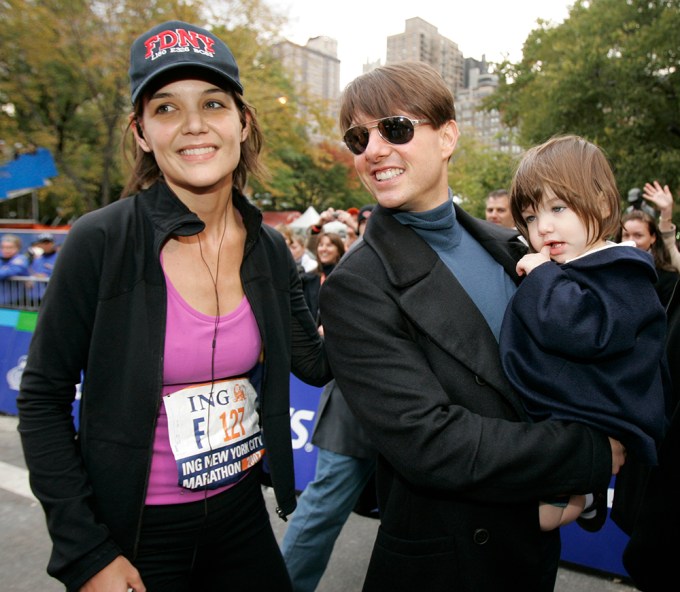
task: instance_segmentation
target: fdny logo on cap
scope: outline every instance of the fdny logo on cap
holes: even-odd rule
[[[211,57],[215,55],[214,43],[214,39],[202,33],[181,28],[172,30],[168,29],[150,37],[144,43],[146,50],[145,59],[150,59],[154,60],[168,53],[180,53],[192,51],[198,53]]]

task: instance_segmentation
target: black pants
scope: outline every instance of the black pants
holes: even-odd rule
[[[204,501],[166,506],[147,506],[144,511],[138,554],[133,563],[140,573],[148,592],[222,592],[229,590],[268,592],[285,592],[291,590],[290,580],[271,526],[258,478],[258,471],[254,470],[231,489]]]

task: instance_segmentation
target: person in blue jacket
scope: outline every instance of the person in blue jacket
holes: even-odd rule
[[[657,278],[652,256],[631,244],[617,244],[607,239],[617,234],[621,218],[619,193],[607,158],[597,146],[577,136],[558,136],[527,151],[518,166],[511,188],[511,208],[517,228],[529,242],[532,250],[517,263],[517,273],[525,278],[507,307],[500,334],[501,361],[509,380],[521,397],[528,414],[536,421],[555,419],[581,422],[598,428],[622,442],[629,452],[650,466],[657,463],[657,448],[664,435],[670,410],[670,382],[665,354],[666,315],[653,287]],[[568,496],[539,506],[541,527],[546,531],[577,519],[586,530],[598,530],[606,517],[605,492],[598,492],[586,501],[586,495]]]
[[[32,275],[44,278],[49,278],[52,274],[59,252],[59,248],[52,233],[40,233],[33,244],[41,249],[40,255],[34,258],[30,266]]]
[[[278,514],[284,521],[296,506],[289,403],[290,374],[319,387],[332,378],[315,321],[305,303],[296,265],[281,233],[263,224],[262,213],[243,195],[249,175],[262,171],[259,159],[263,138],[253,109],[246,103],[237,65],[230,48],[211,31],[179,20],[158,24],[133,41],[130,54],[131,112],[128,131],[132,131],[135,167],[121,200],[78,218],[62,248],[39,314],[18,396],[19,428],[33,492],[43,505],[54,548],[47,569],[71,591],[191,592],[229,589],[290,591],[290,580],[271,525],[260,485],[272,485]],[[71,413],[81,373],[83,377],[77,434]]]
[[[48,281],[52,274],[59,252],[59,248],[52,233],[47,232],[39,234],[33,245],[40,249],[40,254],[33,259],[30,265],[31,275],[38,279],[33,279],[32,298],[34,304],[38,304],[42,301],[47,285]]]
[[[27,257],[21,253],[22,242],[18,236],[13,234],[4,234],[0,240],[0,305],[18,306],[24,303],[26,293],[24,284],[11,279],[14,277],[30,276],[29,266]]]

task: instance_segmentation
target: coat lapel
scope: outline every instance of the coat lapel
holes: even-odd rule
[[[498,352],[498,344],[483,316],[462,286],[431,247],[412,230],[395,220],[390,212],[378,206],[374,211],[365,239],[381,259],[391,282],[399,294],[399,303],[409,320],[440,347],[482,379],[502,392],[507,392],[508,386],[498,356],[488,352]],[[514,248],[504,244],[512,241],[512,232],[495,233],[495,228],[483,228],[489,224],[472,218],[474,229],[467,227],[471,217],[457,208],[456,217],[516,281]],[[517,254],[521,255],[524,246],[518,242]],[[451,314],[441,314],[445,309]],[[481,222],[479,227],[473,222]]]

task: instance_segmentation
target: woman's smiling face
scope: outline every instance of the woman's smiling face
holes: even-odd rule
[[[323,236],[319,241],[317,248],[317,260],[323,265],[328,265],[337,263],[340,258],[340,252],[338,248],[328,236]]]
[[[241,142],[247,137],[248,127],[242,125],[240,113],[232,95],[210,82],[199,79],[183,79],[166,84],[145,99],[141,124],[143,135],[138,141],[142,149],[153,154],[168,184],[176,191],[204,192],[232,183],[233,173],[239,163]]]

